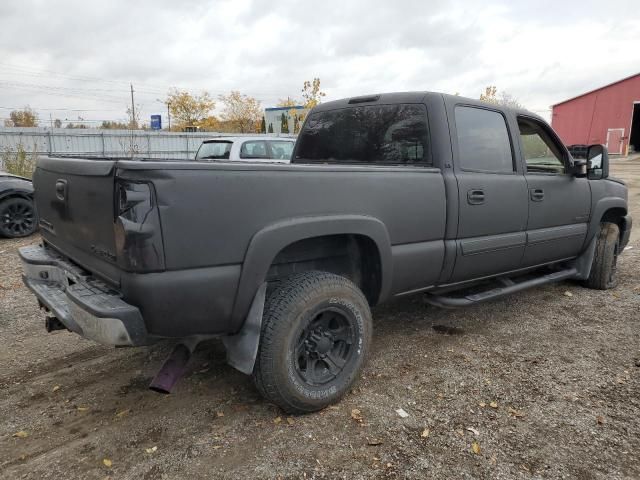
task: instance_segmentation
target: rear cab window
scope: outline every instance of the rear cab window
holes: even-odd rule
[[[195,160],[205,160],[209,159],[214,160],[229,159],[232,143],[231,141],[204,141],[196,153]]]
[[[428,141],[428,128],[426,107],[421,104],[392,104],[359,106],[313,113],[307,121],[299,137],[294,159],[295,163],[369,164],[390,165],[413,165],[432,166]]]
[[[474,171],[487,173],[510,174],[515,171],[513,152],[505,117],[499,112],[478,107],[464,106],[455,106],[455,120],[458,150],[459,165],[462,170]]]

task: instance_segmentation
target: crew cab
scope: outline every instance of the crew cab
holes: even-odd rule
[[[47,313],[48,330],[64,328],[107,345],[137,346],[172,338],[178,345],[151,385],[156,391],[169,391],[183,370],[191,352],[202,339],[221,337],[227,349],[228,363],[253,377],[261,394],[288,412],[312,412],[340,399],[359,376],[372,342],[371,307],[393,298],[419,293],[435,306],[460,307],[514,293],[530,287],[568,279],[580,280],[589,288],[606,289],[615,287],[617,255],[628,243],[632,222],[627,210],[627,189],[622,181],[609,177],[607,151],[600,145],[589,146],[583,159],[574,159],[548,124],[534,113],[426,91],[350,98],[317,105],[306,118],[289,164],[96,160],[43,157],[38,160],[34,180],[43,244],[21,249],[25,281]]]
[[[287,137],[276,137],[261,135],[263,136],[241,136],[217,137],[203,141],[195,156],[195,161],[237,161],[265,163],[289,163],[295,142],[295,138]]]

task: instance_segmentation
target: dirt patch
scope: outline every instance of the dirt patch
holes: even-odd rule
[[[34,299],[21,284],[17,247],[38,241],[36,237],[19,241],[0,241],[0,478],[140,478],[144,479],[207,478],[640,478],[640,228],[635,229],[630,246],[620,259],[620,286],[609,292],[587,290],[572,282],[539,288],[495,302],[461,310],[443,310],[427,306],[419,295],[375,308],[375,335],[371,358],[360,382],[341,403],[311,416],[288,417],[261,399],[249,379],[226,365],[221,343],[208,342],[198,348],[188,374],[169,397],[149,392],[146,387],[171,347],[166,345],[135,349],[107,349],[66,332],[46,333]],[[632,214],[640,220],[640,161],[615,161],[612,171],[629,182]],[[400,408],[409,414],[404,419],[395,411]]]

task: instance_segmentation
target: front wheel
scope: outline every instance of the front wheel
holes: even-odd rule
[[[350,388],[359,376],[370,346],[372,330],[371,313],[366,298],[354,283],[343,277],[325,272],[312,271],[293,275],[282,281],[268,297],[264,312],[260,345],[253,374],[257,388],[264,397],[289,413],[305,413],[319,410],[340,399]]]
[[[614,288],[617,284],[617,260],[619,252],[619,227],[615,223],[603,222],[596,240],[596,246],[595,253],[589,277],[584,284],[589,288],[604,290]]]

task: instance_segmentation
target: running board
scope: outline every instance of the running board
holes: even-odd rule
[[[481,302],[498,298],[530,288],[560,281],[572,278],[576,276],[578,272],[575,268],[569,268],[517,283],[508,278],[500,279],[505,286],[490,289],[483,292],[471,294],[461,297],[456,297],[446,296],[429,293],[425,293],[425,301],[432,305],[444,308],[455,308],[469,306]]]

